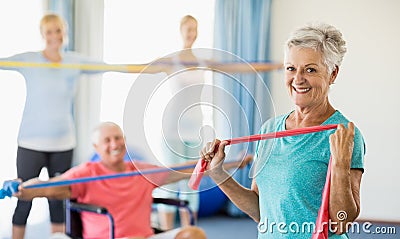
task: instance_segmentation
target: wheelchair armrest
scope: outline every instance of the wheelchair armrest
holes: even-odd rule
[[[69,206],[71,210],[80,211],[93,212],[91,213],[103,214],[107,215],[108,214],[108,210],[106,208],[99,206],[91,204],[87,204],[74,202],[71,201]]]
[[[174,199],[166,198],[153,198],[153,203],[158,204],[163,204],[175,206],[180,207],[188,207],[189,203],[187,200]]]
[[[69,235],[73,238],[81,238],[82,232],[82,224],[81,219],[79,214],[82,212],[87,212],[104,215],[108,217],[110,225],[110,238],[114,238],[115,233],[114,228],[114,220],[112,216],[106,208],[99,206],[91,204],[79,203],[74,200],[70,200],[66,199],[66,229],[67,235]]]

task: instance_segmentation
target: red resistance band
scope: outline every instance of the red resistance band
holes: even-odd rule
[[[240,143],[250,142],[269,139],[285,137],[317,132],[327,130],[336,129],[338,125],[334,124],[329,125],[317,126],[296,129],[281,131],[270,133],[264,134],[260,134],[235,138],[228,140],[224,140],[229,142],[227,145],[239,144]],[[197,190],[203,175],[208,165],[208,163],[204,160],[200,159],[197,164],[188,183],[191,189]],[[218,145],[215,145],[214,153],[218,152]]]
[[[329,215],[329,203],[330,191],[331,165],[331,161],[331,157],[328,166],[328,168],[325,185],[322,194],[322,199],[316,222],[316,225],[312,235],[312,239],[328,239],[328,233],[329,227],[328,229]]]
[[[282,131],[264,134],[260,134],[256,135],[240,137],[227,140],[229,145],[262,140],[285,137],[317,132],[327,130],[336,129],[338,124],[332,124],[330,125],[316,126]],[[319,210],[315,229],[312,236],[312,239],[327,239],[328,237],[329,206],[330,180],[331,170],[329,162],[326,180],[322,195],[322,201],[321,206]],[[200,159],[199,160],[192,174],[188,184],[191,189],[197,190],[200,184],[200,182],[209,163],[204,160]],[[215,145],[214,154],[218,151],[218,145]]]

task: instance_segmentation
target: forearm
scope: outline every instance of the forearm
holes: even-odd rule
[[[209,174],[212,179],[234,204],[241,210],[250,216],[254,221],[259,222],[260,219],[258,194],[254,191],[246,188],[241,185],[234,180],[225,170],[217,170],[219,171],[210,172]]]
[[[14,71],[19,69],[15,66],[15,60],[8,58],[0,58],[0,70],[12,70]]]
[[[48,193],[46,188],[39,188],[31,189],[27,188],[23,188],[19,190],[19,194],[17,196],[19,199],[29,201],[29,200],[33,200],[35,198],[42,197],[46,197],[46,196]]]
[[[52,199],[62,200],[64,199],[71,198],[71,191],[70,186],[60,186],[56,187],[52,188],[54,189],[49,188],[48,187],[46,191],[46,195],[45,197]]]
[[[176,171],[171,171],[169,176],[166,181],[166,184],[175,182],[183,179],[190,178],[193,172],[194,168],[195,167],[191,167],[191,168],[184,169]],[[224,169],[228,170],[233,169],[237,169],[245,165],[246,165],[252,160],[252,156],[247,156],[245,160],[246,162],[239,161],[225,162],[223,164]],[[178,165],[174,165],[174,167],[196,165],[197,161],[198,160],[192,160]],[[207,175],[210,173],[206,170],[205,175]]]
[[[53,187],[33,188],[29,188],[30,185],[35,185],[44,182],[37,179],[27,181],[20,186],[19,191],[15,196],[16,196],[22,200],[31,200],[34,198],[40,197],[44,197],[52,199],[62,199],[69,198],[71,197],[71,193],[70,186],[59,186]],[[62,179],[58,177],[50,180],[48,181],[57,181]]]
[[[189,168],[182,169],[178,170],[172,170],[170,171],[168,176],[164,182],[163,183],[163,184],[167,184],[176,182],[181,180],[184,179],[190,178],[193,172],[195,166],[197,162],[196,160],[191,160],[184,163],[174,165],[170,168],[175,168],[188,166]]]
[[[330,218],[334,224],[336,229],[339,234],[346,232],[346,225],[354,221],[358,216],[360,211],[359,204],[359,198],[356,198],[358,194],[354,194],[354,189],[352,188],[352,184],[351,173],[350,169],[341,169],[333,167],[331,177],[331,188],[329,210]]]

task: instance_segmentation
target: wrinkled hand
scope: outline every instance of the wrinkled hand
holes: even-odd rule
[[[348,128],[345,128],[343,124],[339,124],[337,128],[336,132],[330,135],[330,147],[333,165],[337,167],[341,168],[345,170],[350,170],[352,156],[354,145],[354,133],[355,135],[354,124],[351,122],[348,123]]]
[[[206,170],[216,169],[221,170],[222,170],[222,165],[225,158],[225,151],[224,153],[225,146],[229,143],[226,141],[221,141],[217,139],[216,139],[212,142],[208,142],[205,147],[201,150],[200,155],[201,159],[207,161],[205,162],[209,162],[207,167]],[[219,149],[215,150],[217,146],[218,148]]]

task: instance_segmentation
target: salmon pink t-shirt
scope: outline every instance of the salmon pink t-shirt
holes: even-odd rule
[[[115,222],[115,238],[132,237],[148,237],[154,234],[152,229],[150,220],[152,200],[152,193],[153,189],[162,184],[168,175],[168,172],[152,174],[150,179],[147,175],[142,175],[103,180],[96,181],[71,185],[71,198],[76,198],[79,203],[87,203],[105,207],[113,217]],[[81,214],[84,231],[83,232],[84,238],[99,239],[104,238],[108,238],[110,230],[108,217],[87,212]],[[63,174],[63,178],[70,179],[88,177],[94,177],[102,175],[113,174],[117,173],[107,168],[100,162],[89,162],[73,168]],[[139,162],[132,163],[126,161],[126,166],[125,173],[145,169],[158,168],[160,167],[148,164]]]

